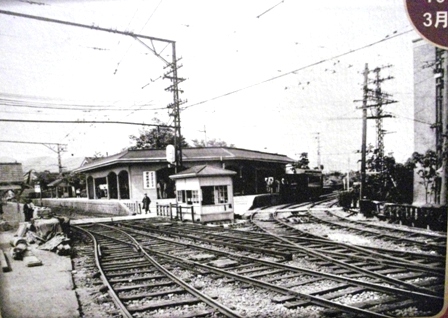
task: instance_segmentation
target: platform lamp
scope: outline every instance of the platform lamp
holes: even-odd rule
[[[176,154],[176,150],[174,145],[170,144],[166,146],[166,159],[169,164],[170,165],[175,164],[175,173],[177,173],[177,169]]]
[[[34,188],[35,192],[36,192],[40,194],[40,205],[42,208],[42,190],[40,184],[40,182],[34,185],[35,189]]]

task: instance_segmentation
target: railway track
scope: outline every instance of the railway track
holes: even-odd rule
[[[285,252],[281,251],[277,254],[270,253],[266,255],[265,250],[253,248],[254,242],[244,242],[248,247],[229,245],[231,238],[221,238],[215,243],[201,238],[197,231],[207,232],[203,235],[209,237],[213,231],[231,232],[230,234],[237,232],[200,226],[158,221],[145,221],[122,222],[118,228],[136,241],[116,237],[110,233],[117,231],[112,227],[95,227],[95,237],[112,236],[121,243],[119,247],[109,246],[105,249],[102,258],[108,257],[107,253],[124,248],[123,244],[129,244],[132,250],[141,251],[130,258],[129,252],[113,256],[113,263],[108,263],[106,267],[111,275],[110,269],[119,270],[133,266],[140,266],[143,261],[137,257],[143,252],[148,254],[166,267],[180,266],[187,271],[198,271],[202,275],[215,277],[209,283],[216,281],[216,277],[225,277],[229,284],[239,283],[249,286],[253,293],[260,289],[269,291],[268,296],[272,302],[283,308],[282,314],[299,317],[304,315],[297,315],[297,309],[315,306],[324,314],[345,312],[349,316],[383,317],[394,316],[394,312],[406,307],[414,306],[427,313],[433,308],[441,307],[442,298],[426,292],[426,288],[399,288],[378,279],[358,279],[367,275],[340,268],[329,262],[321,262],[320,266],[331,268],[332,273],[288,265],[284,257]],[[224,248],[220,242],[228,241]],[[371,295],[372,297],[357,297],[360,295]],[[358,298],[364,301],[353,302]],[[261,235],[266,239],[267,235]]]
[[[437,266],[443,271],[445,267],[446,247],[446,233],[441,233],[416,229],[410,229],[379,225],[361,221],[350,220],[336,215],[330,210],[336,201],[326,200],[321,202],[311,203],[297,207],[289,208],[285,209],[281,206],[274,206],[267,209],[256,211],[253,215],[254,220],[274,221],[283,223],[283,227],[289,227],[290,236],[285,232],[286,238],[298,242],[303,241],[303,243],[309,242],[310,240],[327,241],[328,237],[300,229],[300,224],[311,224],[318,223],[328,227],[329,230],[337,229],[341,230],[350,235],[356,234],[369,240],[376,239],[388,242],[394,245],[394,249],[378,248],[368,245],[368,252],[373,252],[378,254],[376,256],[389,256],[403,260],[410,259],[413,263],[430,264],[433,266]],[[338,223],[333,220],[328,220],[328,218],[336,218],[342,221]],[[416,252],[409,251],[413,248]],[[360,250],[364,247],[359,246]]]
[[[75,227],[76,230],[81,231],[90,236],[94,243],[95,261],[103,281],[116,305],[121,311],[123,317],[134,317],[143,313],[152,317],[167,317],[162,314],[167,311],[173,314],[172,317],[241,317],[210,297],[174,275],[160,263],[147,254],[137,241],[130,235],[119,229],[102,225],[96,225],[89,227]]]
[[[225,230],[219,227],[213,228],[188,224],[173,223],[163,229],[151,229],[151,225],[145,224],[138,226],[133,223],[132,228],[190,240],[238,250],[255,253],[261,253],[274,257],[281,258],[287,261],[299,258],[313,260],[317,263],[330,263],[334,266],[373,278],[382,280],[400,287],[405,286],[410,289],[426,291],[411,283],[407,283],[406,280],[412,281],[423,276],[432,277],[442,285],[445,271],[443,259],[437,259],[439,263],[430,258],[433,263],[421,264],[415,261],[407,260],[391,257],[382,257],[360,248],[354,248],[328,240],[319,243],[312,246],[305,240],[300,244],[272,233],[266,234],[234,230]],[[381,271],[395,273],[408,273],[401,279],[395,279],[385,274],[373,273],[369,268],[373,264],[380,264]]]
[[[327,227],[328,231],[336,230],[343,231],[347,234],[355,234],[370,240],[376,239],[391,243],[401,248],[401,251],[412,248],[420,251],[439,255],[444,257],[446,254],[446,236],[439,233],[431,233],[418,230],[403,230],[397,229],[393,232],[388,226],[377,226],[375,230],[364,225],[367,223],[354,221],[348,222],[342,222],[329,221],[325,215],[329,214],[328,210],[310,209],[290,214],[286,214],[281,211],[273,212],[279,220],[281,214],[283,214],[283,219],[291,224],[320,224]],[[310,237],[326,239],[322,236],[317,234],[309,234],[305,231],[301,231],[302,235],[306,235]]]
[[[410,242],[411,244],[415,244],[415,242],[421,242],[430,248],[436,249],[446,252],[446,240],[447,238],[446,233],[440,233],[432,231],[426,231],[422,229],[399,227],[395,227],[384,225],[370,223],[372,222],[353,220],[333,214],[330,210],[325,210],[323,211],[312,211],[311,216],[314,220],[328,224],[331,226],[336,226],[341,225],[347,227],[347,226],[354,230],[360,229],[365,233],[371,233],[371,235],[379,235],[383,236],[387,239],[392,239],[401,241],[405,243]],[[336,219],[341,222],[339,223],[333,220]],[[372,229],[372,231],[365,230],[367,229]]]

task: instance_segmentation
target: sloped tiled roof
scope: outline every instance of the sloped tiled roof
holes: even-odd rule
[[[237,173],[236,172],[229,170],[219,168],[206,165],[200,165],[198,166],[194,166],[181,172],[174,175],[170,176],[171,179],[176,179],[189,178],[200,177],[223,176],[229,176],[234,175]]]
[[[67,181],[62,178],[58,179],[57,179],[47,185],[49,187],[63,186],[67,186]]]
[[[23,173],[22,164],[20,163],[0,163],[0,183],[23,183]]]
[[[201,161],[242,160],[271,162],[285,164],[294,162],[294,160],[284,155],[257,151],[237,148],[225,147],[207,147],[205,148],[186,148],[182,149],[182,160],[186,162]],[[76,172],[82,172],[117,164],[142,163],[166,162],[166,151],[163,149],[144,149],[142,150],[128,150],[111,156],[98,159],[74,170]]]

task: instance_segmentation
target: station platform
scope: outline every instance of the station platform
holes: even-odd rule
[[[19,224],[25,220],[20,207],[13,204],[9,204],[4,207],[4,213],[1,218],[8,224],[8,228],[0,230],[0,249],[3,251],[11,271],[3,272],[0,268],[0,318],[80,318],[79,305],[72,276],[73,267],[70,256],[62,256],[52,252],[38,249],[36,244],[29,244],[28,249],[41,261],[43,265],[28,267],[23,260],[14,260],[10,254],[11,241],[17,238],[16,234]],[[90,223],[145,219],[157,217],[155,209],[150,213],[125,216],[111,216],[90,218],[70,219],[70,225],[80,225]]]
[[[29,244],[28,249],[42,262],[41,266],[28,267],[23,260],[14,260],[10,254],[11,241],[17,238],[16,234],[19,223],[24,221],[21,212],[13,205],[7,205],[2,219],[13,225],[7,231],[0,231],[0,248],[4,253],[11,271],[3,272],[0,268],[0,318],[76,318],[80,317],[78,301],[72,276],[73,267],[70,256],[62,256],[50,251],[38,249],[36,244]],[[103,217],[79,219],[71,219],[70,225],[101,222],[106,222],[131,219],[143,219],[156,217],[156,213],[152,212],[148,214],[140,214],[129,216]]]
[[[144,214],[140,214],[125,216],[110,216],[90,218],[74,219],[70,220],[70,225],[80,225],[89,223],[110,222],[116,221],[131,220],[143,219],[152,218],[157,216],[155,212],[150,212],[152,213]]]
[[[5,252],[7,261],[11,270],[7,272],[0,271],[0,317],[9,318],[73,318],[80,317],[78,309],[79,306],[72,278],[72,264],[69,256],[61,256],[49,251],[39,250],[35,244],[29,245],[28,249],[38,258],[42,261],[42,266],[27,267],[23,260],[13,260],[9,253],[10,247],[10,241],[15,238],[16,231],[10,230],[8,231],[0,232],[0,248]]]

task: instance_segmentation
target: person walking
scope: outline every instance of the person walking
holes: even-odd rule
[[[148,211],[150,214],[150,205],[151,201],[149,197],[148,197],[146,193],[145,192],[144,197],[142,201],[144,211],[145,209],[145,214],[148,214]]]

